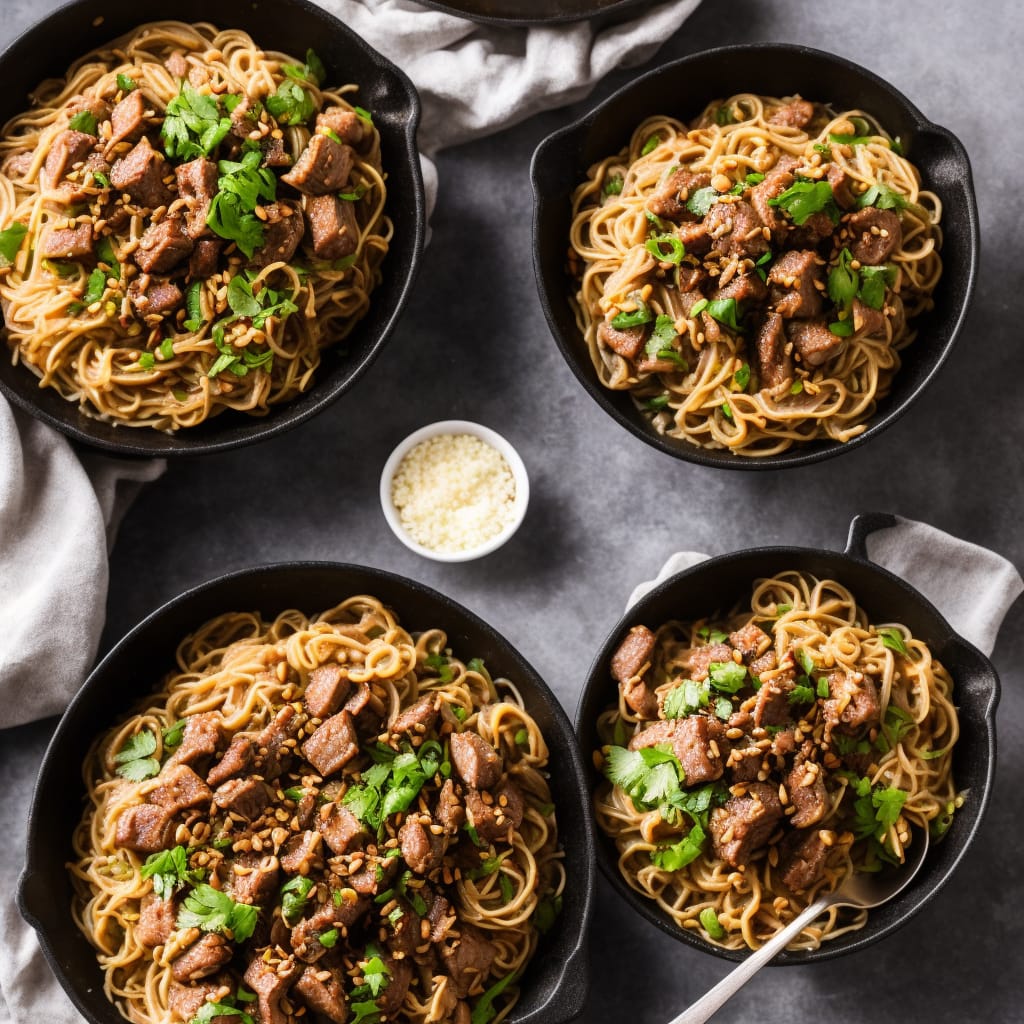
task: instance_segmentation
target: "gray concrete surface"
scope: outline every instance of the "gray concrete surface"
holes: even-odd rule
[[[767,40],[800,42],[838,52],[886,76],[935,120],[959,134],[973,159],[984,240],[979,285],[960,343],[942,373],[909,415],[868,446],[827,463],[781,474],[727,474],[676,463],[620,430],[584,393],[560,358],[538,307],[530,258],[529,158],[540,139],[633,75],[619,71],[574,108],[541,115],[499,136],[442,154],[433,239],[407,313],[369,375],[347,397],[311,424],[258,448],[173,467],[146,490],[126,520],[113,555],[105,649],[148,611],[185,588],[226,570],[283,559],[318,558],[364,562],[411,576],[449,593],[499,628],[543,674],[571,714],[594,651],[617,618],[633,583],[652,576],[670,552],[686,547],[716,553],[765,542],[841,547],[855,513],[878,508],[921,519],[1024,562],[1022,442],[1020,323],[1024,314],[1020,129],[1014,114],[1024,42],[1024,16],[1011,0],[976,5],[924,0],[801,3],[797,0],[708,0],[650,64],[722,43]],[[975,844],[947,889],[903,930],[871,950],[820,965],[764,971],[715,1018],[721,1021],[1024,1021],[1017,971],[1024,938],[1024,881],[1017,856],[1023,818],[1024,604],[1018,603],[1007,620],[993,659],[1003,678],[999,762],[992,806]],[[445,567],[413,556],[388,532],[377,503],[378,474],[392,445],[421,424],[447,417],[472,418],[500,430],[519,448],[531,475],[533,501],[522,531],[504,550],[478,563]],[[729,964],[675,944],[632,913],[602,880],[591,930],[592,986],[584,1021],[662,1024],[725,974]],[[25,789],[52,722],[5,733],[0,748],[0,779],[18,782],[19,795],[4,786],[1,856],[20,859]],[[53,0],[1,0],[0,45],[54,4]]]

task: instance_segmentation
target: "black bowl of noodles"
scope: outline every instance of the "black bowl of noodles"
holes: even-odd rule
[[[717,644],[726,640],[713,632],[733,608],[749,614],[754,582],[794,572],[840,583],[856,599],[856,614],[866,613],[871,624],[901,624],[907,645],[924,644],[952,680],[940,702],[960,727],[949,765],[958,807],[946,807],[928,826],[933,830],[925,861],[910,885],[889,902],[868,912],[864,923],[845,931],[844,926],[856,923],[850,911],[842,911],[832,937],[816,934],[799,948],[789,948],[771,962],[784,965],[805,964],[860,950],[894,933],[946,885],[976,835],[990,796],[995,767],[995,713],[1000,694],[1000,681],[989,659],[955,633],[936,608],[907,583],[869,560],[866,541],[872,532],[896,525],[892,515],[873,514],[856,517],[844,552],[788,547],[756,548],[713,557],[659,583],[628,610],[596,654],[577,709],[576,726],[583,752],[597,825],[597,860],[601,871],[632,908],[672,938],[723,958],[739,962],[749,953],[738,917],[754,897],[735,895],[728,880],[722,882],[724,904],[694,880],[691,895],[674,902],[673,876],[663,870],[650,875],[656,865],[650,851],[687,832],[689,818],[670,835],[654,833],[645,847],[633,848],[636,837],[623,828],[614,838],[601,823],[603,807],[614,806],[614,791],[594,759],[609,765],[610,722],[622,711],[610,660],[638,624],[656,631],[670,623],[705,624],[699,643]],[[789,918],[768,906],[767,894],[791,900],[790,917],[809,903],[812,890],[794,892],[778,881],[787,874],[784,843],[774,833],[767,848],[783,851],[768,890],[765,846],[753,851],[744,871],[758,871],[760,904],[767,916],[759,942]],[[733,756],[747,740],[736,738],[722,755],[726,771],[714,784],[730,787],[712,799],[710,807],[728,809],[720,800],[746,799],[735,783]],[[638,865],[679,915],[664,909],[636,879],[625,879],[622,864]],[[709,867],[721,867],[718,842],[732,839],[712,822],[703,841]],[[698,868],[668,864],[672,871],[693,872],[679,882],[710,877],[697,859]],[[625,747],[632,725],[626,722],[626,731],[610,741]],[[866,758],[884,757],[873,742]],[[827,815],[819,827],[838,833]],[[937,760],[917,760],[922,773]],[[712,685],[711,708],[722,694]],[[707,927],[724,932],[712,942]],[[861,748],[848,747],[845,757],[853,758]],[[695,911],[711,908],[710,922]],[[757,930],[760,911],[754,907],[751,915]],[[767,785],[775,786],[777,778],[769,772]],[[722,724],[743,725],[736,717]],[[786,779],[789,793],[798,784]],[[803,831],[816,833],[813,823]]]
[[[443,629],[453,657],[480,658],[493,677],[513,680],[522,705],[548,744],[547,774],[551,802],[542,813],[556,815],[564,881],[559,909],[547,920],[534,952],[518,980],[519,998],[507,1019],[518,1023],[566,1022],[579,1014],[587,988],[585,931],[594,881],[592,830],[585,806],[584,773],[569,718],[543,680],[497,631],[451,599],[414,581],[376,569],[346,564],[309,562],[271,565],[229,574],[194,588],[150,614],[130,632],[99,663],[65,712],[51,741],[39,775],[29,821],[26,865],[19,883],[18,900],[23,916],[35,929],[51,967],[79,1011],[93,1024],[111,1024],[123,1018],[104,992],[104,974],[94,948],[68,916],[74,895],[68,866],[75,858],[73,835],[83,813],[82,765],[95,741],[175,671],[177,645],[209,621],[228,612],[258,613],[267,622],[291,608],[311,617],[356,595],[371,595],[392,610],[402,628],[417,635],[426,630]],[[190,650],[210,650],[205,641]],[[491,1019],[482,1009],[477,1017]]]
[[[559,350],[586,391],[615,420],[646,443],[679,459],[722,469],[778,469],[827,459],[868,441],[903,414],[945,362],[962,324],[976,276],[979,229],[968,154],[953,134],[929,121],[908,99],[878,75],[840,57],[793,44],[748,44],[703,51],[654,69],[626,85],[581,118],[544,139],[533,156],[534,264],[542,305]],[[892,216],[928,246],[927,260],[942,259],[925,272],[929,287],[917,292],[918,256],[926,251],[915,242],[895,250],[884,272],[896,281],[895,260],[904,266],[896,289],[868,297],[880,320],[860,304],[866,277],[882,274],[882,265],[859,270],[850,292],[831,293],[832,275],[850,233]],[[814,106],[805,130],[783,125],[759,140],[749,125],[762,104],[761,127],[779,111],[762,100],[798,96]],[[921,181],[916,210],[867,181],[896,182],[887,167],[913,177],[905,161],[917,168]],[[802,311],[785,305],[801,285],[800,266],[783,262],[783,248],[812,252],[803,269],[817,280]],[[831,163],[846,173],[861,159],[853,190],[820,195]],[[787,170],[774,157],[798,156],[783,184],[774,189],[759,176]],[[790,203],[800,189],[813,192],[822,202],[793,214]],[[772,201],[792,181],[781,206],[765,206],[763,220],[754,197],[765,190]],[[805,230],[811,208],[832,220],[821,233]],[[672,197],[658,217],[650,202],[662,189]],[[702,133],[687,139],[685,128],[703,116]],[[856,145],[832,144],[832,136],[854,138]],[[749,221],[726,212],[740,210],[744,203]],[[837,125],[855,110],[867,115]]]
[[[145,6],[106,0],[76,0],[47,15],[0,54],[0,71],[6,84],[0,104],[0,123],[6,124],[29,108],[30,96],[44,81],[65,77],[73,62],[160,19],[248,33],[257,49],[289,55],[291,72],[281,62],[270,87],[300,88],[311,67],[326,92],[355,84],[344,100],[373,123],[352,146],[356,155],[349,197],[360,223],[346,228],[347,209],[337,207],[334,240],[347,231],[360,234],[355,254],[333,260],[338,243],[325,242],[318,257],[309,204],[304,215],[298,206],[315,197],[279,185],[272,207],[299,214],[289,224],[309,223],[297,253],[286,260],[298,270],[256,286],[256,305],[251,297],[217,298],[217,279],[255,267],[241,290],[252,289],[256,263],[232,262],[232,232],[203,235],[222,247],[215,273],[202,281],[209,294],[200,329],[207,342],[204,355],[191,346],[199,333],[183,326],[198,315],[188,307],[189,287],[207,273],[186,260],[165,271],[157,263],[153,274],[166,274],[181,294],[176,307],[161,315],[162,301],[146,282],[142,305],[131,294],[131,286],[148,275],[123,248],[129,228],[119,228],[112,251],[136,278],[108,281],[107,302],[93,307],[87,281],[105,255],[101,247],[78,263],[60,262],[66,275],[53,278],[54,287],[75,286],[80,302],[48,308],[47,317],[59,316],[63,342],[83,333],[81,317],[107,317],[101,326],[113,335],[96,334],[95,347],[78,358],[102,376],[108,356],[117,371],[76,391],[78,360],[65,370],[60,389],[40,385],[36,370],[4,360],[0,373],[0,388],[13,403],[77,441],[113,453],[134,456],[177,456],[225,451],[271,437],[307,420],[344,394],[368,368],[397,323],[416,274],[424,241],[425,201],[416,141],[420,107],[418,94],[407,75],[327,11],[306,0],[286,0],[271,4],[229,0],[213,9],[197,0]],[[173,358],[185,368],[177,381],[161,375],[154,385],[159,394],[138,397],[133,373],[158,374],[170,351],[161,352],[159,333],[174,338]],[[314,130],[312,115],[285,112],[278,123],[291,160],[297,160],[307,132]],[[231,132],[220,143],[200,136],[201,124],[195,138],[224,176],[224,158],[245,162],[236,151],[250,143]],[[289,296],[302,308],[289,318],[253,321],[244,317]],[[258,340],[260,321],[268,334],[277,329],[278,348],[248,345],[231,334],[249,324]],[[244,216],[260,218],[273,230],[265,196],[247,201]],[[386,199],[375,205],[385,186],[368,187],[362,163],[377,165],[386,179]],[[80,203],[72,210],[89,209],[99,247],[105,230],[96,223],[110,212]],[[158,134],[159,106],[146,131],[162,158],[166,144]],[[229,346],[212,347],[217,319],[227,326]],[[129,323],[145,343],[134,349],[120,334]],[[124,204],[145,207],[142,227],[148,222],[150,204],[132,193]],[[35,328],[29,301],[27,341],[47,333]],[[163,92],[189,83],[177,71]],[[286,173],[283,163],[271,165],[267,149],[263,169]],[[254,125],[269,111],[250,104]],[[170,156],[171,164],[194,157],[197,150]],[[317,317],[306,317],[315,287]],[[139,361],[131,367],[119,361],[125,352]],[[109,98],[108,110],[123,95],[119,87]],[[322,65],[304,63],[310,49]],[[227,100],[220,100],[222,117],[229,116]],[[143,410],[151,413],[146,424],[139,423]],[[152,210],[152,227],[160,214]],[[93,191],[103,183],[94,177]],[[100,135],[107,130],[101,116]]]

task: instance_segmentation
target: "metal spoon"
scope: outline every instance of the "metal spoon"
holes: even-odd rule
[[[861,873],[850,876],[836,891],[822,895],[777,934],[741,963],[700,999],[668,1024],[703,1024],[761,968],[776,956],[806,926],[832,906],[846,906],[864,909],[877,907],[899,894],[913,879],[924,861],[928,848],[928,834],[926,830],[917,830],[906,860],[899,868],[880,875]]]

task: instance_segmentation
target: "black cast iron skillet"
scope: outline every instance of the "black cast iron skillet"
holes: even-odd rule
[[[949,670],[955,682],[954,701],[959,711],[960,737],[954,749],[953,774],[958,791],[967,795],[942,841],[933,841],[923,866],[910,886],[887,904],[870,912],[865,928],[829,941],[816,951],[782,953],[773,963],[800,964],[827,959],[868,946],[902,926],[943,887],[973,840],[987,805],[995,769],[995,714],[1000,692],[999,679],[991,662],[966,640],[956,635],[937,609],[909,584],[868,560],[866,542],[871,533],[895,525],[895,518],[882,513],[855,517],[844,553],[789,547],[756,548],[712,558],[664,581],[629,609],[610,634],[593,663],[576,713],[576,729],[581,742],[591,794],[600,780],[590,755],[601,745],[595,728],[598,715],[617,701],[616,685],[609,672],[609,659],[631,626],[641,623],[653,628],[670,619],[688,620],[727,611],[739,601],[748,599],[754,580],[786,570],[800,570],[821,578],[833,578],[848,588],[875,623],[900,621],[929,646],[934,656]],[[614,842],[596,828],[598,865],[623,898],[644,917],[675,939],[730,960],[743,960],[744,952],[723,950],[671,921],[625,883],[618,869]]]
[[[519,1024],[562,1024],[580,1013],[587,987],[587,957],[584,936],[594,879],[592,826],[584,805],[587,800],[583,770],[569,718],[539,675],[496,630],[448,597],[411,580],[376,569],[338,563],[300,562],[273,565],[232,573],[192,589],[151,614],[123,638],[96,667],[62,717],[43,760],[29,816],[26,864],[18,884],[18,902],[22,915],[38,931],[40,943],[52,969],[79,1011],[93,1024],[118,1024],[122,1018],[103,993],[103,975],[92,948],[70,919],[72,890],[65,864],[72,859],[71,835],[82,814],[84,791],[80,767],[94,738],[124,716],[173,669],[177,643],[209,619],[225,612],[259,610],[266,618],[293,607],[313,615],[357,593],[376,595],[396,612],[403,627],[413,632],[435,627],[445,630],[453,650],[466,658],[481,657],[493,674],[512,678],[550,746],[550,783],[565,857],[567,880],[563,908],[554,928],[544,937],[522,980],[522,995],[509,1020]]]
[[[827,459],[869,441],[902,415],[930,381],[949,354],[963,320],[974,285],[979,243],[979,227],[969,159],[960,141],[946,129],[931,123],[906,97],[877,75],[843,58],[801,46],[781,44],[751,44],[703,51],[657,68],[623,87],[588,114],[544,139],[534,154],[531,170],[534,190],[534,265],[543,308],[559,350],[584,388],[617,422],[650,445],[677,458],[719,468],[758,470],[786,468]],[[895,377],[890,395],[882,401],[864,433],[845,443],[821,441],[800,445],[773,457],[752,458],[704,448],[657,434],[626,392],[609,390],[600,383],[568,299],[575,289],[565,270],[565,258],[571,220],[571,195],[592,164],[620,151],[643,119],[657,112],[690,121],[713,99],[740,91],[777,96],[795,94],[832,105],[837,110],[859,108],[873,114],[891,135],[900,137],[907,157],[920,169],[925,187],[936,192],[942,200],[943,275],[934,293],[935,309],[915,319],[916,341],[901,353],[903,365]]]
[[[250,33],[258,46],[302,56],[312,47],[325,63],[329,84],[359,83],[355,101],[370,111],[381,134],[382,162],[389,181],[386,211],[396,226],[380,284],[372,293],[370,309],[341,346],[325,349],[311,389],[260,418],[227,411],[198,426],[168,434],[148,428],[117,427],[86,416],[51,388],[40,389],[37,377],[22,366],[0,358],[0,389],[13,403],[80,442],[121,455],[142,456],[200,455],[236,448],[275,436],[317,414],[346,392],[370,365],[396,324],[414,279],[424,243],[425,201],[415,136],[420,114],[419,95],[407,76],[338,20],[308,0],[220,0],[214,7],[204,0],[162,0],[141,5],[133,0],[72,0],[26,31],[0,57],[0,126],[28,107],[28,95],[47,77],[63,77],[72,61],[147,22],[168,19],[190,22],[211,21],[219,28],[240,28]]]

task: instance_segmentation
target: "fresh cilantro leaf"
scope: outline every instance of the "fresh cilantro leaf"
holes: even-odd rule
[[[710,626],[705,626],[698,629],[697,636],[710,644],[724,644],[728,639],[728,634],[720,630],[715,629]]]
[[[243,274],[236,274],[230,281],[227,291],[227,301],[233,312],[238,316],[252,317],[260,311],[261,307],[259,300],[254,297],[252,287]]]
[[[849,307],[856,295],[859,285],[859,277],[857,272],[851,268],[852,255],[849,249],[845,247],[841,250],[837,264],[829,273],[827,287],[829,297],[841,308]]]
[[[815,698],[815,691],[810,685],[797,685],[792,688],[788,695],[788,702],[792,705],[809,704],[813,702]]]
[[[624,329],[649,323],[654,318],[650,310],[644,302],[637,298],[635,298],[636,308],[631,311],[618,313],[611,321],[611,326],[617,329]]]
[[[645,156],[652,152],[661,143],[660,135],[657,133],[652,133],[644,142],[640,152],[640,156]]]
[[[727,662],[710,662],[709,667],[709,682],[712,687],[720,692],[727,693],[735,693],[742,689],[747,684],[748,674],[745,666],[731,661]]]
[[[685,248],[683,244],[674,234],[663,234],[649,238],[645,244],[646,250],[660,262],[678,265],[685,254]],[[666,246],[669,251],[665,252]]]
[[[717,199],[719,194],[715,189],[710,186],[706,186],[695,191],[687,200],[686,207],[688,211],[698,217],[705,217]]]
[[[301,918],[306,906],[309,894],[314,886],[313,880],[305,876],[296,876],[287,882],[280,891],[282,906],[282,916],[288,924],[293,925]]]
[[[899,630],[892,627],[886,627],[877,631],[882,640],[884,646],[901,654],[906,657],[909,657],[909,652],[904,641],[903,635]]]
[[[160,762],[151,756],[155,752],[157,743],[155,734],[149,730],[143,730],[127,739],[113,759],[116,766],[116,773],[126,779],[137,782],[156,775],[160,769]]]
[[[707,907],[699,914],[699,919],[706,932],[713,940],[720,941],[726,937],[726,930],[721,924],[717,914],[712,907]]]
[[[610,745],[606,750],[605,774],[613,784],[619,785],[639,808],[649,809],[663,803],[669,803],[678,792],[680,782],[684,777],[683,769],[675,755],[661,746],[649,747],[634,751]]]
[[[665,314],[657,315],[654,328],[645,346],[646,355],[653,356],[659,354],[661,350],[666,349],[672,350],[673,343],[678,335],[675,329],[673,318]]]
[[[769,204],[785,210],[797,225],[803,225],[809,217],[818,212],[826,212],[834,223],[838,223],[840,215],[838,207],[835,202],[831,186],[827,181],[798,181],[778,196],[768,200]]]
[[[828,135],[830,142],[843,145],[858,146],[883,141],[880,137],[868,135],[856,135],[845,133],[831,133]]]
[[[449,683],[453,681],[454,675],[449,663],[449,659],[443,655],[438,653],[434,653],[425,658],[425,664],[436,671],[440,679],[444,683]]]
[[[349,1024],[377,1024],[380,1019],[380,1012],[375,1001],[370,1000],[366,1001],[351,1002],[350,1009],[355,1013]]]
[[[744,362],[734,374],[733,379],[734,390],[741,392],[745,392],[749,383],[751,375],[750,365]]]
[[[852,320],[843,320],[830,323],[829,328],[830,332],[839,337],[850,337],[854,332]]]
[[[684,717],[699,710],[708,705],[710,689],[707,683],[701,683],[691,680],[685,680],[668,692],[664,700],[664,717],[670,720]]]
[[[880,310],[884,304],[885,291],[895,283],[897,270],[893,265],[882,265],[880,266],[866,266],[861,268],[860,275],[861,283],[858,296],[864,303],[873,309]]]
[[[902,195],[883,183],[877,182],[858,198],[857,203],[859,208],[874,206],[879,209],[905,209],[909,204],[908,200]]]
[[[489,1024],[498,1013],[493,1003],[517,977],[517,973],[510,973],[501,979],[482,994],[475,1004],[471,1014],[471,1024]]]
[[[178,915],[177,924],[179,928],[195,927],[204,931],[223,934],[230,929],[235,942],[242,943],[251,936],[255,928],[259,912],[259,907],[235,902],[231,897],[207,884],[201,883],[188,894]]]
[[[97,120],[94,114],[88,110],[82,110],[73,116],[69,121],[68,126],[70,129],[94,136],[97,135]]]
[[[741,332],[742,328],[737,321],[740,313],[736,298],[727,298],[714,300],[709,302],[707,308],[708,313],[718,322],[736,332]]]
[[[150,855],[140,869],[141,878],[153,878],[153,890],[156,896],[162,899],[168,899],[179,889],[188,884],[195,884],[201,881],[204,876],[203,869],[190,870],[188,866],[188,852],[185,846],[179,846]]]
[[[163,731],[162,736],[164,749],[173,749],[180,745],[184,730],[188,721],[187,717],[177,721]]]
[[[13,263],[28,230],[26,226],[19,222],[14,222],[6,229],[0,232],[0,255],[7,265]]]
[[[319,944],[324,947],[330,949],[335,946],[339,937],[339,932],[335,927],[319,934],[318,939]]]
[[[319,57],[312,49],[307,49],[305,65],[285,65],[281,69],[286,76],[293,78],[300,78],[318,85],[322,84],[326,77],[326,72],[323,64]]]
[[[891,704],[887,706],[881,730],[875,741],[875,747],[884,753],[898,745],[905,735],[913,728],[914,720],[911,714],[894,705]]]
[[[715,708],[715,713],[717,717],[724,721],[729,719],[733,712],[733,706],[731,701],[725,697],[720,697],[716,699]]]
[[[136,82],[129,76],[123,73],[118,73],[116,77],[117,86],[119,90],[125,93],[133,91],[137,88]]]
[[[161,131],[165,152],[169,157],[182,161],[190,161],[199,157],[208,157],[227,134],[231,127],[231,119],[223,115],[217,97],[199,93],[187,82],[182,82],[181,90],[167,105]]]
[[[199,1009],[189,1024],[210,1024],[219,1017],[232,1016],[237,1016],[240,1024],[253,1024],[253,1019],[250,1015],[234,1005],[229,995],[223,1002],[203,1002]]]
[[[622,175],[615,175],[608,178],[605,183],[603,189],[604,196],[620,195],[623,189],[624,181]]]
[[[293,80],[280,83],[275,93],[266,99],[266,108],[279,124],[288,125],[306,124],[315,112],[316,107],[310,94]]]
[[[651,853],[651,861],[655,866],[668,871],[677,871],[684,867],[700,856],[706,837],[704,830],[699,824],[694,824],[688,834],[675,844],[658,848]]]

